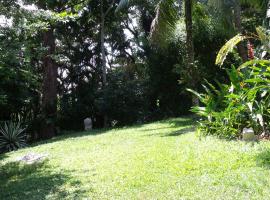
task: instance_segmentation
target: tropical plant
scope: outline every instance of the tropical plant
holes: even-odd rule
[[[258,36],[252,36],[252,38],[258,38],[262,44],[256,51],[249,44],[248,53],[251,59],[237,68],[232,67],[232,69],[227,71],[229,76],[230,84],[219,84],[219,89],[208,83],[208,87],[204,86],[205,90],[205,94],[200,94],[190,89],[188,90],[197,96],[204,107],[195,107],[191,110],[204,118],[204,120],[200,122],[201,133],[215,135],[220,137],[231,138],[239,137],[243,128],[247,127],[251,127],[255,130],[257,134],[264,137],[269,135],[270,105],[270,89],[269,85],[270,71],[270,60],[265,60],[267,53],[269,53],[268,47],[269,43],[269,36],[264,28],[258,26],[257,30]],[[221,66],[226,57],[240,41],[251,38],[251,36],[247,36],[237,35],[226,43],[221,49],[215,63]],[[262,51],[258,50],[265,49]]]
[[[27,145],[26,143],[26,139],[25,128],[22,128],[22,126],[21,122],[16,122],[8,121],[10,122],[6,122],[1,126],[0,127],[0,152],[3,151],[10,151],[17,150],[17,149],[25,147]]]

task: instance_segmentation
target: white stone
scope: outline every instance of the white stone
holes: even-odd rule
[[[90,118],[86,118],[84,121],[84,126],[86,131],[92,130],[93,126],[92,123],[92,119]]]
[[[268,9],[267,12],[267,18],[270,18],[270,9]]]
[[[26,162],[24,163],[28,164],[32,164],[38,162],[40,162],[46,159],[49,156],[46,154],[42,154],[32,153],[28,153],[28,154],[22,157],[17,158],[16,161]]]
[[[245,141],[254,141],[256,139],[253,128],[244,128],[242,134],[242,139]]]

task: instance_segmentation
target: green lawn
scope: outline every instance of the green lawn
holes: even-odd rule
[[[231,141],[219,140],[211,137],[199,139],[194,133],[194,120],[190,118],[179,118],[138,126],[120,129],[102,130],[85,133],[78,133],[56,138],[45,143],[11,153],[0,156],[0,199],[7,200],[12,199],[29,200],[34,199],[38,200],[47,199],[103,199],[128,199],[140,199],[144,200],[153,199],[188,199],[192,200],[199,199],[207,200],[212,199],[246,199],[266,200],[270,199],[270,142],[263,142],[252,144],[239,141]],[[27,165],[16,162],[17,158],[30,152],[48,154],[48,159],[38,164]]]

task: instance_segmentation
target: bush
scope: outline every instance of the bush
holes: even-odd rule
[[[111,71],[108,75],[108,85],[97,95],[100,97],[95,100],[95,106],[101,115],[107,114],[109,124],[119,126],[134,124],[145,121],[148,115],[148,105],[146,100],[147,96],[147,88],[145,79],[141,78],[139,74],[134,70],[127,71],[127,69],[116,69]]]

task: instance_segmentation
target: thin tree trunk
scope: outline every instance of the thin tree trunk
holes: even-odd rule
[[[241,22],[241,8],[239,0],[236,0],[234,6],[234,19],[235,27],[238,33],[242,33],[243,32]],[[236,47],[238,48],[238,52],[243,62],[246,62],[248,59],[248,55],[247,50],[244,45],[245,44],[241,43]]]
[[[186,32],[186,41],[187,55],[187,59],[189,67],[193,68],[194,62],[194,52],[193,35],[192,17],[192,0],[185,0],[185,14]]]
[[[186,44],[187,62],[189,81],[189,85],[192,89],[196,90],[197,89],[197,85],[198,79],[194,63],[194,53],[193,34],[192,15],[192,0],[185,0],[185,13],[186,33]],[[199,103],[198,98],[193,95],[192,98],[193,98],[192,101],[193,105],[198,105]]]
[[[100,12],[101,16],[100,33],[101,50],[101,54],[102,58],[101,57],[102,63],[102,86],[104,89],[107,83],[107,78],[106,71],[107,73],[106,67],[107,63],[106,59],[105,46],[105,24],[106,14],[104,12],[103,4],[103,0],[101,0],[101,7]],[[103,126],[106,127],[108,126],[108,118],[107,113],[104,113],[103,120]]]
[[[101,23],[101,31],[100,29],[101,35],[101,45],[102,61],[102,81],[103,87],[106,86],[107,81],[106,72],[107,72],[106,67],[107,63],[106,59],[105,46],[105,18],[104,14],[102,12]]]
[[[55,134],[55,122],[57,114],[57,66],[51,56],[55,53],[55,42],[54,38],[53,29],[49,28],[50,29],[43,33],[43,40],[44,46],[48,49],[45,55],[43,56],[42,61],[43,62],[42,66],[43,70],[42,97],[42,111],[44,118],[44,120],[47,120],[42,125],[41,134],[41,138],[43,139],[47,139],[51,138],[56,135]]]
[[[101,16],[100,33],[101,50],[102,58],[102,84],[103,88],[106,86],[107,82],[107,63],[105,49],[105,21],[107,16],[113,7],[115,0],[112,0],[111,3],[106,11],[104,9],[104,4],[103,0],[101,0],[100,11]],[[107,124],[108,118],[106,112],[104,115],[104,127],[107,127],[108,123]]]

